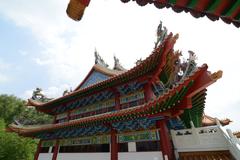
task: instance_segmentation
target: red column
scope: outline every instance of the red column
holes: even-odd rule
[[[71,112],[69,112],[71,111],[67,112],[67,121],[70,121],[70,116]]]
[[[116,110],[120,110],[120,93],[118,92],[116,93],[115,94],[115,108]]]
[[[34,160],[38,160],[38,159],[40,152],[42,141],[41,139],[38,144],[37,149],[34,156]]]
[[[146,102],[150,101],[154,96],[155,96],[152,90],[151,84],[149,81],[146,85],[145,83],[144,90],[145,103]]]
[[[164,158],[165,154],[166,155],[168,156],[168,160],[172,160],[176,159],[174,157],[174,153],[172,149],[173,149],[172,144],[170,138],[170,137],[166,123],[167,122],[163,120],[159,120],[158,122],[157,120],[156,126],[157,124],[157,128],[161,129],[159,131],[160,140],[161,150]]]
[[[54,150],[52,158],[52,160],[56,160],[57,158],[58,153],[59,149],[59,140],[57,140],[55,146],[54,145]]]
[[[114,93],[115,97],[115,108],[116,110],[120,110],[120,95],[119,91],[115,88],[113,88],[110,90]]]
[[[56,121],[57,116],[55,115],[53,120],[53,124],[55,124],[57,120]]]
[[[118,147],[117,138],[117,134],[116,130],[112,129],[111,130],[111,160],[118,160]]]

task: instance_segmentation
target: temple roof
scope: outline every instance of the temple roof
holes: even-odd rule
[[[83,88],[90,86],[110,78],[123,73],[125,71],[119,70],[113,70],[109,68],[99,64],[95,64],[84,79],[76,88],[76,89],[73,90],[76,91]]]
[[[165,66],[166,62],[166,57],[169,52],[173,50],[173,47],[179,35],[173,36],[171,32],[166,39],[155,49],[154,50],[151,55],[131,69],[126,71],[122,71],[114,70],[114,71],[98,65],[95,65],[89,73],[89,74],[85,79],[74,91],[59,98],[51,100],[45,103],[36,101],[32,99],[28,99],[28,105],[33,106],[35,106],[38,110],[51,114],[54,114],[50,112],[48,107],[52,107],[52,108],[56,107],[60,104],[65,103],[72,100],[86,96],[94,92],[95,93],[122,83],[131,81],[142,76],[146,76],[148,73],[152,72],[157,69],[157,72],[160,72],[163,67]],[[91,74],[93,70],[96,71],[100,72],[106,75],[109,75],[110,77],[104,80],[94,83],[83,88],[81,88],[81,87],[87,79],[87,77]]]
[[[231,120],[227,118],[225,119],[219,120],[221,119],[215,118],[214,118],[210,116],[204,114],[202,118],[202,126],[208,126],[217,125],[217,119],[221,124],[223,126],[227,125],[231,122],[233,122]]]
[[[215,21],[221,19],[228,24],[233,23],[236,27],[240,27],[240,0],[168,0],[170,1],[158,0],[153,1],[151,0],[133,0],[134,1],[141,6],[144,6],[148,4],[154,4],[157,8],[161,9],[162,8],[172,8],[175,12],[179,13],[183,11],[185,12],[189,12],[190,14],[196,18],[207,16],[210,20]],[[80,21],[84,13],[85,8],[88,6],[90,0],[70,0],[69,4],[67,8],[67,13],[69,17],[75,20]],[[125,3],[131,1],[131,0],[120,0]]]
[[[16,125],[9,125],[9,130],[16,132],[21,135],[25,136],[29,136],[31,137],[40,132],[47,132],[75,126],[82,127],[105,124],[114,123],[120,121],[129,120],[138,118],[151,116],[153,114],[160,114],[164,116],[170,116],[169,114],[175,115],[178,109],[176,104],[181,104],[183,97],[187,96],[186,102],[204,88],[213,83],[217,81],[222,76],[222,72],[220,71],[212,74],[207,71],[207,65],[205,64],[199,67],[192,73],[183,80],[179,82],[170,89],[160,96],[149,102],[142,105],[120,110],[116,112],[108,112],[106,113],[78,119],[67,122],[55,124],[45,125],[32,127],[28,127]],[[208,80],[204,83],[200,82],[203,76]],[[190,107],[185,104],[184,107]]]
[[[238,138],[240,138],[240,131],[238,131],[236,132],[232,133]]]

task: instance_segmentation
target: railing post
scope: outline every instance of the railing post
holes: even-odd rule
[[[177,159],[179,159],[179,156],[177,148],[178,146],[176,138],[176,131],[172,130],[170,130],[171,135],[172,139],[174,145],[173,146],[175,157]]]
[[[236,145],[236,143],[239,144],[239,141],[235,135],[233,135],[232,131],[230,129],[226,129],[227,132],[232,142],[233,141]]]
[[[38,160],[39,155],[40,153],[42,142],[42,140],[40,140],[38,144],[37,149],[34,156],[34,160]]]
[[[191,128],[195,128],[193,121],[190,121]]]
[[[53,153],[52,160],[57,160],[58,153],[59,151],[59,140],[56,140],[56,143],[54,147],[54,152]]]
[[[220,122],[216,117],[215,119],[217,126],[221,127],[222,126]]]
[[[191,120],[190,122],[192,134],[193,135],[196,142],[196,144],[200,144],[201,143],[199,139],[199,134],[196,128],[195,127],[193,122]]]

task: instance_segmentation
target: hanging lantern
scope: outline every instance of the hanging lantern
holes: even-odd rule
[[[89,5],[90,1],[91,0],[70,0],[70,2],[69,3],[66,11],[69,17],[73,19],[73,20],[80,21],[84,13],[86,7]]]

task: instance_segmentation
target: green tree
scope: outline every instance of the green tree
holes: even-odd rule
[[[46,114],[39,112],[34,108],[26,108],[21,114],[16,117],[16,121],[17,119],[19,123],[29,125],[46,124],[52,123],[52,117]]]
[[[3,119],[0,119],[0,159],[3,160],[31,160],[33,159],[37,144],[38,143],[34,140],[29,138],[24,138],[20,137],[14,133],[9,133],[5,132],[5,123]]]
[[[27,108],[25,105],[26,102],[14,96],[10,95],[0,95],[0,160],[32,160],[34,156],[35,150],[36,150],[38,141],[29,138],[19,137],[17,134],[13,133],[6,132],[5,129],[7,126],[15,121],[17,121],[22,124],[40,124],[49,123],[53,120],[52,119],[51,117],[43,113],[38,112],[35,108]]]
[[[4,120],[7,125],[14,122],[14,120],[16,120],[22,124],[30,125],[37,124],[42,124],[51,123],[52,121],[52,117],[43,113],[38,112],[35,108],[28,108],[25,106],[26,102],[14,96],[11,95],[7,95],[3,94],[5,95],[0,95],[0,118],[4,119]]]
[[[12,123],[14,118],[21,115],[20,114],[24,111],[24,101],[16,97],[11,95],[12,96],[7,95],[3,94],[5,95],[0,95],[0,118],[4,119],[5,123],[7,124]]]

